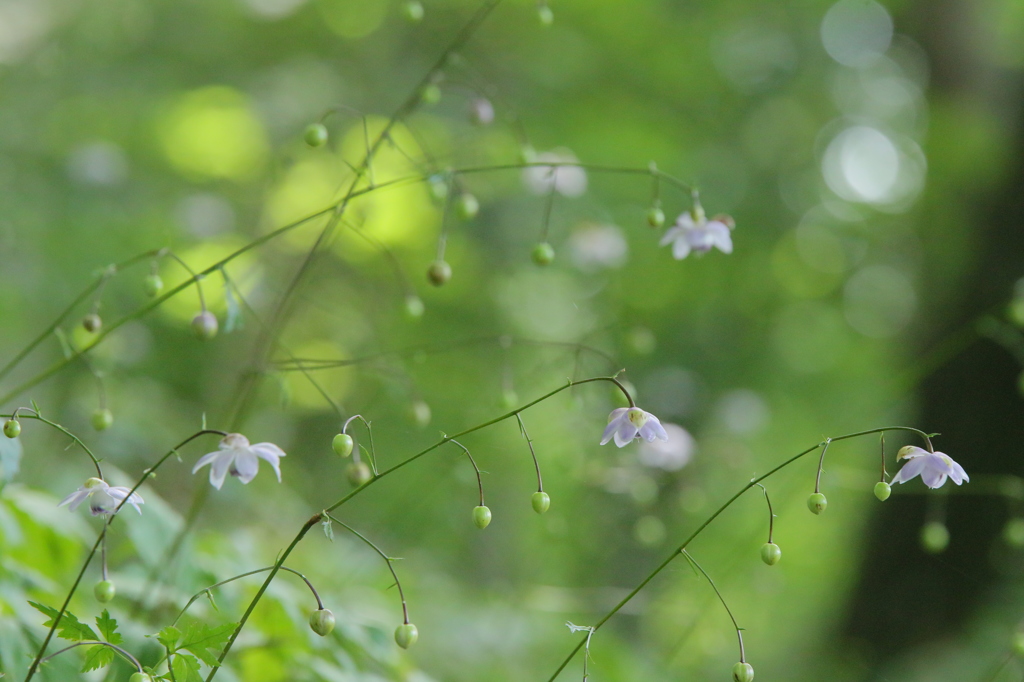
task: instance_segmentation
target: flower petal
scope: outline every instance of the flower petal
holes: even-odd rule
[[[217,453],[217,457],[213,458],[209,478],[211,485],[220,491],[228,471],[235,457],[236,452],[233,449]]]
[[[675,240],[672,247],[672,251],[674,259],[679,260],[685,259],[691,253],[691,247],[686,238],[680,238]]]
[[[629,444],[637,436],[638,430],[632,423],[624,419],[619,428],[614,432],[614,440],[616,445],[621,448]]]
[[[722,252],[728,254],[732,253],[733,247],[730,230],[725,223],[718,221],[710,221],[707,226],[707,232],[713,244]]]
[[[237,476],[241,483],[247,484],[257,475],[259,467],[257,456],[249,449],[239,449],[236,453],[231,471],[232,475]]]
[[[932,467],[925,467],[921,473],[921,477],[926,486],[933,489],[941,487],[945,482],[947,478],[947,473],[941,469]]]
[[[285,452],[273,443],[265,442],[252,445],[250,449],[255,454],[269,463],[275,471],[278,481],[281,482],[281,476],[279,462],[280,458],[286,456]]]
[[[891,481],[892,484],[899,483],[904,483],[919,475],[925,467],[927,460],[924,458],[916,457],[909,460],[897,473]]]
[[[221,450],[209,453],[203,456],[197,461],[192,470],[194,475],[198,470],[216,460],[223,455],[224,448],[222,446]]]
[[[964,469],[956,462],[951,460],[952,468],[952,472],[949,474],[951,479],[958,485],[960,485],[964,482],[969,482],[969,477]]]
[[[58,505],[58,507],[66,505],[69,505],[69,510],[72,511],[76,510],[84,500],[88,498],[90,494],[90,490],[80,488],[63,499]]]
[[[659,246],[664,246],[685,235],[685,233],[683,229],[679,227],[674,227],[667,229],[659,242]]]
[[[657,417],[648,413],[648,421],[640,430],[640,436],[644,438],[647,442],[652,442],[656,439],[664,441],[668,441],[668,434],[660,422]]]
[[[625,415],[628,408],[618,408],[609,415],[609,422],[602,435],[601,446],[609,442],[621,424],[626,419]]]

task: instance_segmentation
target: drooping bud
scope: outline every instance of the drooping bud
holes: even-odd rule
[[[819,515],[824,512],[827,506],[827,500],[823,493],[818,492],[810,495],[807,501],[807,505],[810,511],[817,515]]]
[[[948,530],[944,523],[936,521],[926,522],[922,527],[920,538],[922,549],[931,554],[939,554],[943,552],[947,549],[950,539],[950,535]]]
[[[8,438],[12,439],[16,438],[20,435],[21,429],[19,421],[13,418],[5,421],[3,428],[4,435]]]
[[[659,228],[663,226],[665,221],[665,214],[660,206],[652,206],[647,213],[647,221],[650,226],[654,228]]]
[[[538,265],[543,266],[551,264],[555,257],[555,252],[551,244],[547,242],[540,242],[535,245],[531,253],[532,260]]]
[[[873,491],[878,500],[883,501],[887,500],[891,494],[891,485],[884,481],[880,481],[875,484]]]
[[[422,3],[417,0],[408,0],[403,6],[403,14],[407,20],[413,23],[421,22],[424,17],[425,12]]]
[[[435,83],[429,83],[424,85],[420,92],[420,98],[422,103],[426,105],[435,105],[441,100],[442,94],[440,86]]]
[[[415,625],[411,623],[404,623],[396,628],[394,637],[397,644],[404,649],[408,649],[414,645],[418,639],[418,631]]]
[[[97,582],[94,588],[94,597],[101,603],[109,603],[114,597],[116,593],[116,589],[113,583],[107,579]]]
[[[743,662],[739,662],[734,665],[732,673],[734,682],[753,682],[754,678],[754,671],[752,666],[748,663]]]
[[[782,554],[781,549],[777,544],[770,542],[763,545],[760,551],[762,560],[769,566],[773,566],[778,563]]]
[[[216,336],[219,328],[217,319],[211,312],[204,310],[196,315],[191,322],[191,326],[194,333],[200,340],[210,340]]]
[[[312,123],[305,128],[304,136],[304,140],[309,147],[315,148],[320,147],[327,143],[329,136],[326,126],[321,123]]]
[[[1002,538],[1007,545],[1014,548],[1019,548],[1024,547],[1024,518],[1019,517],[1015,517],[1008,520],[1004,526],[1002,532]]]
[[[97,313],[90,313],[83,318],[82,323],[83,328],[90,333],[98,333],[102,327],[102,319]]]
[[[335,626],[335,618],[332,612],[328,609],[320,609],[310,614],[309,622],[310,628],[318,635],[322,637],[326,636],[332,632]]]
[[[479,202],[473,194],[466,192],[462,192],[458,197],[456,203],[456,209],[460,218],[464,220],[470,220],[476,217],[479,211]]]
[[[485,529],[489,524],[491,522],[492,516],[491,512],[488,507],[480,505],[474,508],[473,513],[473,520],[475,525],[480,529]]]
[[[550,507],[550,497],[547,492],[540,491],[533,493],[531,500],[532,507],[536,513],[541,514],[545,513]]]
[[[428,180],[429,191],[436,200],[440,201],[446,198],[448,193],[448,183],[441,175],[433,175]]]
[[[93,412],[91,419],[92,426],[97,431],[103,431],[110,427],[113,423],[114,418],[110,409],[106,408],[99,408]]]
[[[154,298],[160,294],[163,288],[164,284],[160,276],[154,273],[147,276],[143,282],[143,292],[150,298]]]
[[[435,286],[439,287],[447,283],[452,278],[452,270],[450,265],[444,260],[437,260],[430,265],[427,273],[429,281]]]
[[[510,410],[514,409],[519,403],[519,397],[515,390],[511,389],[506,389],[502,392],[501,399],[501,405],[503,409]]]
[[[129,678],[129,682],[153,682],[152,678],[149,674],[142,672],[136,672]]]
[[[357,488],[369,482],[372,477],[372,473],[369,467],[365,462],[359,461],[353,461],[348,466],[346,470],[346,475],[351,485]]]
[[[335,453],[344,458],[348,457],[352,454],[354,447],[354,442],[351,436],[344,433],[339,433],[332,439],[332,447]]]
[[[408,294],[405,299],[405,311],[408,316],[413,319],[418,319],[422,317],[425,311],[424,301],[414,294]]]

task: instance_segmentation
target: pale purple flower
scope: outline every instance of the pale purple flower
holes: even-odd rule
[[[727,216],[715,216],[709,222],[699,201],[695,201],[692,210],[681,214],[677,219],[673,227],[667,230],[660,242],[661,247],[672,243],[673,257],[678,260],[684,259],[691,253],[703,254],[716,247],[725,254],[732,253],[733,248],[731,236],[732,219]]]
[[[567,150],[562,149],[538,154],[535,162],[545,162],[568,165],[546,166],[541,165],[529,166],[523,169],[523,179],[528,188],[535,194],[540,195],[549,194],[553,190],[567,197],[578,197],[586,191],[588,183],[587,175],[584,169],[577,165],[578,161],[574,155]]]
[[[608,443],[612,438],[618,447],[623,447],[639,437],[649,442],[659,439],[664,441],[668,441],[668,435],[657,417],[636,407],[619,408],[612,411],[609,416],[609,422],[602,436],[601,445]]]
[[[891,483],[904,483],[919,475],[926,486],[933,489],[941,487],[948,477],[958,485],[969,480],[969,476],[960,465],[947,455],[941,452],[929,452],[919,447],[913,446],[905,446],[898,451],[897,461],[904,459],[908,460],[892,479]]]
[[[125,499],[141,514],[140,504],[145,502],[137,493],[132,493],[129,488],[118,486],[110,486],[101,479],[93,477],[88,479],[82,486],[62,500],[57,506],[68,505],[71,511],[76,510],[88,498],[90,511],[93,516],[113,514]]]
[[[265,459],[273,468],[280,483],[281,479],[279,460],[287,454],[277,446],[268,442],[251,445],[246,437],[238,433],[230,433],[220,441],[219,450],[205,455],[198,460],[192,471],[193,474],[206,465],[211,465],[210,476],[210,483],[219,490],[222,486],[227,474],[237,477],[245,485],[258,474],[259,459]]]

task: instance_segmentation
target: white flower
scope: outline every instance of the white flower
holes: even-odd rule
[[[616,445],[621,448],[628,444],[635,438],[639,437],[649,442],[659,439],[664,441],[668,441],[668,435],[657,417],[636,407],[619,408],[612,411],[609,416],[609,422],[602,436],[601,446],[613,439]]]
[[[891,483],[904,483],[919,475],[926,486],[933,489],[941,487],[949,477],[959,486],[965,481],[969,481],[969,477],[962,467],[946,454],[939,452],[929,452],[919,447],[913,446],[905,446],[899,450],[897,460],[906,459],[908,460],[892,479]]]
[[[692,252],[700,254],[706,253],[714,247],[727,254],[732,253],[731,226],[732,220],[727,216],[718,216],[708,221],[699,201],[695,201],[692,211],[685,212],[678,217],[673,227],[666,231],[660,242],[661,247],[672,243],[673,257],[678,260],[684,259]]]
[[[555,191],[567,197],[578,197],[586,191],[588,182],[587,175],[584,169],[574,164],[578,163],[577,159],[570,151],[562,149],[539,154],[534,161],[571,165],[547,166],[529,166],[523,169],[523,180],[532,193],[539,195],[545,195],[550,193],[553,187]]]
[[[237,477],[245,485],[257,475],[259,469],[258,458],[266,460],[273,468],[280,483],[281,479],[279,459],[287,454],[277,446],[268,442],[251,445],[246,437],[238,433],[231,433],[224,437],[220,442],[218,451],[206,454],[198,460],[192,471],[193,474],[206,465],[211,464],[210,483],[219,490],[222,486],[227,473]]]
[[[75,511],[85,499],[90,499],[90,511],[93,516],[113,514],[121,503],[127,498],[127,502],[135,507],[136,511],[141,514],[141,510],[138,505],[143,504],[144,500],[136,493],[132,493],[129,488],[118,486],[110,486],[101,479],[93,477],[88,479],[82,486],[62,500],[57,506],[69,505],[69,510]]]

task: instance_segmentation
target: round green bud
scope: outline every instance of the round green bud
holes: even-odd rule
[[[359,461],[353,461],[348,466],[346,470],[346,475],[351,485],[357,488],[362,486],[369,482],[372,478],[372,473],[369,467],[365,462]]]
[[[422,87],[420,94],[421,102],[427,105],[435,105],[441,100],[442,94],[440,86],[435,83],[430,83]]]
[[[110,409],[106,408],[99,408],[94,411],[91,417],[91,421],[93,428],[97,431],[102,431],[107,429],[113,424],[114,418]]]
[[[152,677],[146,673],[142,672],[136,672],[129,678],[129,682],[153,682]]]
[[[765,564],[772,566],[778,563],[781,558],[782,554],[780,547],[776,544],[772,542],[768,542],[763,545],[760,551],[761,557]]]
[[[950,539],[950,535],[948,530],[944,523],[935,521],[925,523],[921,530],[920,541],[923,550],[931,554],[939,554],[947,549]]]
[[[647,213],[647,221],[650,226],[654,228],[659,228],[663,226],[665,221],[665,213],[659,206],[652,206]]]
[[[1019,517],[1015,517],[1008,520],[1002,531],[1002,538],[1007,545],[1014,548],[1020,548],[1024,547],[1024,518]]]
[[[305,128],[304,139],[307,145],[314,148],[323,146],[328,140],[329,134],[326,126],[321,123],[312,123]]]
[[[547,492],[540,491],[533,493],[531,500],[532,507],[536,513],[541,514],[545,513],[550,507],[550,497]]]
[[[460,194],[457,200],[456,207],[457,212],[460,218],[464,220],[471,220],[477,216],[480,207],[479,202],[475,196],[467,192]]]
[[[501,399],[501,405],[503,409],[510,410],[514,409],[519,403],[519,398],[517,393],[512,389],[507,389],[502,392]]]
[[[192,329],[197,338],[201,340],[209,340],[215,337],[218,332],[218,322],[216,317],[211,312],[204,310],[196,315],[191,322]]]
[[[424,301],[414,294],[411,294],[405,297],[405,311],[408,317],[414,319],[418,319],[422,317],[425,311]]]
[[[483,529],[487,527],[490,523],[493,515],[487,506],[476,506],[473,511],[473,519],[474,523],[478,528]]]
[[[544,266],[551,264],[555,257],[555,251],[549,242],[541,242],[536,244],[532,250],[531,255],[532,259],[537,265]]]
[[[318,635],[322,637],[326,636],[332,632],[335,626],[335,618],[332,612],[328,609],[320,609],[310,614],[309,622],[310,628]]]
[[[410,0],[403,5],[403,14],[408,21],[415,23],[422,21],[425,13],[422,3],[417,0]]]
[[[116,589],[113,583],[108,580],[103,580],[95,584],[94,591],[94,597],[101,603],[109,603],[114,597],[116,593]]]
[[[429,281],[435,286],[439,287],[447,283],[452,278],[452,270],[450,265],[444,260],[437,260],[430,265],[427,273]]]
[[[429,190],[434,199],[440,201],[446,198],[448,193],[448,182],[440,176],[435,175],[430,177],[428,181]]]
[[[822,493],[818,492],[810,495],[807,501],[807,505],[810,511],[817,515],[822,513],[827,508],[827,499]]]
[[[20,435],[21,429],[19,421],[13,418],[5,421],[3,428],[4,435],[8,438],[12,439],[16,438]]]
[[[542,4],[538,9],[538,18],[542,26],[546,27],[552,25],[554,20],[554,14],[550,7],[546,4]]]
[[[887,500],[891,494],[891,486],[886,482],[880,481],[875,484],[873,491],[878,500],[883,501]]]
[[[147,297],[153,298],[159,295],[163,289],[164,283],[158,274],[150,274],[143,280],[143,290]]]
[[[102,327],[102,319],[97,313],[90,313],[85,316],[82,321],[82,325],[85,330],[91,333],[98,333]]]
[[[351,436],[344,433],[339,433],[332,439],[332,447],[335,453],[344,458],[348,457],[352,454],[354,447],[354,442]]]
[[[415,625],[411,623],[404,623],[396,628],[394,637],[397,644],[404,649],[408,649],[414,645],[418,639],[418,631]]]
[[[753,682],[754,678],[754,669],[749,663],[739,662],[733,666],[732,674],[734,682]]]
[[[1024,632],[1018,632],[1014,634],[1011,646],[1013,653],[1019,657],[1024,658]]]

